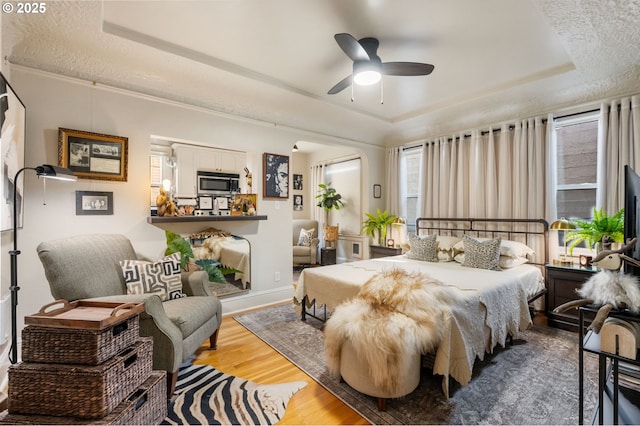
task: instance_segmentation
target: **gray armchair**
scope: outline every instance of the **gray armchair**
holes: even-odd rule
[[[314,220],[300,219],[294,219],[293,222],[292,234],[293,250],[293,265],[314,265],[318,263],[317,256],[319,242],[318,233],[318,221]],[[298,243],[301,228],[308,229],[315,229],[314,237],[311,241],[311,246],[299,246]]]
[[[43,265],[52,295],[56,300],[63,299],[70,301],[85,299],[144,303],[144,310],[140,317],[140,335],[153,337],[153,369],[167,371],[168,398],[173,395],[179,366],[197,351],[205,340],[209,339],[210,347],[215,349],[219,327],[222,319],[222,308],[219,299],[211,294],[207,286],[208,278],[206,272],[198,271],[182,274],[183,291],[188,297],[164,301],[157,295],[141,294],[127,295],[125,283],[119,261],[138,259],[130,241],[122,235],[113,234],[95,234],[77,236],[41,243],[36,249]]]

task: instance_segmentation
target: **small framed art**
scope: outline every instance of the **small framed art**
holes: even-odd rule
[[[128,138],[63,128],[59,128],[58,147],[58,162],[60,166],[68,168],[79,178],[86,179],[120,181],[127,182],[128,150]]]
[[[76,191],[76,215],[113,215],[113,192],[81,191]]]

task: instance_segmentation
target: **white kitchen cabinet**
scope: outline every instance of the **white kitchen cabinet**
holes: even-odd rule
[[[243,170],[246,165],[246,153],[242,152],[212,148],[201,147],[179,144],[173,144],[172,147],[176,160],[176,196],[182,198],[192,198],[197,196],[197,170],[210,171],[214,171],[243,174]]]

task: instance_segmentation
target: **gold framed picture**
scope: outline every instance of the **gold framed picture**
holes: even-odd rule
[[[231,216],[253,216],[257,214],[257,194],[236,194],[232,201],[231,208]]]
[[[120,181],[127,182],[128,154],[128,137],[116,136],[63,128],[59,128],[58,147],[58,164],[71,170],[79,179],[86,179]]]

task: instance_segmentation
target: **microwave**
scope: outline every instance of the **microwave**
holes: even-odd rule
[[[197,191],[198,195],[230,195],[239,192],[239,174],[203,171],[197,171]]]

